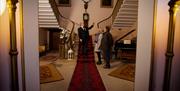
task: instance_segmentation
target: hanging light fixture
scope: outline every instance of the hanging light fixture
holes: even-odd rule
[[[5,10],[6,6],[6,0],[0,0],[0,15],[2,15]]]

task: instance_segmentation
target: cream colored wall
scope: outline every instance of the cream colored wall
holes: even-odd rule
[[[22,52],[21,48],[22,50],[22,46],[21,42],[22,38],[21,33],[22,33],[20,29],[20,25],[21,27],[20,22],[20,5],[18,2],[17,4],[16,7],[17,5],[16,14],[16,32],[17,44],[18,58],[18,74],[19,78],[18,76],[19,84],[19,91],[23,91],[22,84],[22,59],[21,61],[22,57],[21,59],[22,55],[21,57]]]
[[[153,25],[153,20],[154,4],[154,0],[139,0],[138,18],[138,25],[137,30],[138,28],[137,35],[137,45],[136,58],[135,81],[135,91],[149,91],[149,87],[150,73],[151,57],[152,47],[152,43]]]
[[[59,9],[62,15],[71,19],[77,23],[83,22],[83,13],[85,12],[84,7],[84,2],[81,0],[71,0],[72,4],[71,2],[71,7],[59,7]],[[90,25],[94,22],[96,24],[100,21],[107,17],[111,15],[113,8],[101,8],[100,5],[100,1],[102,0],[91,0],[91,2],[89,2],[87,12],[88,12],[90,16],[89,25]],[[96,26],[91,30],[90,34],[94,34],[97,30],[97,26]],[[112,0],[115,2],[113,3],[114,5],[115,6],[117,0]]]
[[[157,24],[156,28],[155,39],[154,56],[154,66],[153,70],[154,75],[153,80],[153,89],[156,91],[162,91],[163,78],[164,74],[164,68],[165,60],[165,56],[167,41],[168,25],[169,19],[169,15],[168,10],[169,8],[167,4],[168,2],[168,0],[158,0],[157,5],[157,17],[156,26]]]
[[[10,55],[9,57],[10,43],[9,45],[10,41],[9,28],[9,24],[8,19],[9,21],[7,7],[5,11],[1,16],[0,14],[0,74],[1,72],[0,77],[0,90],[3,91],[10,91],[10,86],[11,82],[10,75]]]
[[[23,25],[24,31],[24,52],[25,64],[26,86],[26,91],[40,91],[40,86],[39,69],[39,54],[38,50],[39,40],[38,42],[39,38],[38,21],[38,0],[23,0],[23,19],[24,27]]]

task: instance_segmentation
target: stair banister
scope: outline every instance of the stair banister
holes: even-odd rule
[[[130,31],[123,36],[121,37],[117,40],[116,41],[116,42],[121,40],[135,31],[137,30],[135,29],[134,29]]]
[[[104,19],[97,23],[97,27],[100,28],[100,24],[110,19],[112,20],[111,22],[114,20],[117,13],[123,2],[123,0],[117,0],[116,4],[113,10],[113,11],[110,16]],[[111,19],[111,18],[112,18],[113,19]]]
[[[58,7],[58,6],[55,0],[49,0],[49,2],[52,8],[54,13],[55,13],[56,18],[57,18],[59,26],[61,27],[61,26],[60,22],[62,21],[58,21],[63,19],[64,19],[70,22],[71,24],[72,22],[72,27],[70,33],[70,35],[67,41],[65,42],[70,43],[70,46],[69,46],[71,49],[72,41],[72,35],[74,30],[75,24],[75,22],[66,17],[63,16],[59,11],[57,7]],[[63,25],[63,29],[64,27],[67,31],[69,29],[66,29]]]

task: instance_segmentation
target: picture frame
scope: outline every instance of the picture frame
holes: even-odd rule
[[[113,6],[113,0],[101,0],[100,4],[102,5],[99,5],[103,8],[112,8]]]
[[[65,7],[71,7],[71,0],[57,0],[58,6]]]

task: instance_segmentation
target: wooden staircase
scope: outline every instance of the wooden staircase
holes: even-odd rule
[[[39,7],[38,18],[38,23],[40,28],[59,28],[58,20],[57,20],[53,11],[49,2],[49,0],[40,0],[38,2],[39,4],[38,9]]]
[[[114,20],[112,26],[114,28],[116,28],[124,30],[130,30],[135,26],[136,26],[137,19],[138,13],[138,0],[124,0],[120,8],[119,9],[119,13],[118,11],[117,15]]]

